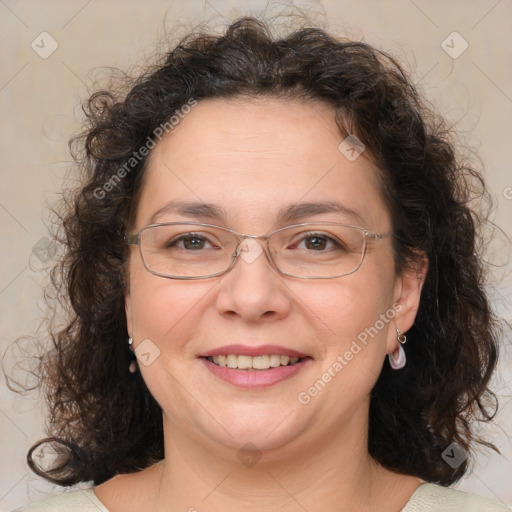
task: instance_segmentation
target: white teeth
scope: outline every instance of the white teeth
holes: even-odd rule
[[[270,356],[266,355],[262,355],[264,356],[257,356],[252,358],[252,367],[256,369],[266,369],[270,368]]]
[[[243,355],[239,355],[238,357],[237,366],[240,369],[250,369],[252,366],[252,362],[253,358],[250,356]]]
[[[271,355],[270,358],[270,367],[276,367],[280,366],[281,362],[281,356],[277,355]]]
[[[264,370],[281,366],[286,366],[295,364],[300,361],[298,357],[292,357],[284,355],[265,355],[259,356],[235,355],[229,354],[210,357],[207,359],[220,366],[226,366],[233,369],[252,370],[250,369]]]

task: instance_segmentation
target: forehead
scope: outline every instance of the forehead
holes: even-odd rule
[[[305,202],[336,202],[359,212],[368,229],[376,229],[386,224],[387,213],[381,196],[377,170],[363,154],[354,160],[349,160],[339,148],[344,139],[334,121],[334,112],[326,103],[263,98],[211,99],[199,101],[152,151],[149,158],[138,209],[137,224],[143,225],[169,202],[196,202],[219,205],[231,227],[236,228],[236,222],[260,224],[265,217],[269,226],[285,206]]]

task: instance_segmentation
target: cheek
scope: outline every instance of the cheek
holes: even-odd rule
[[[337,345],[343,345],[348,341],[356,338],[358,334],[374,325],[379,319],[381,315],[386,313],[392,307],[393,291],[390,280],[376,274],[372,277],[355,274],[341,278],[338,282],[327,283],[320,287],[316,287],[314,293],[310,291],[306,296],[308,300],[304,301],[311,311],[316,314],[325,325],[326,330],[330,333],[330,341]],[[383,326],[379,323],[380,330],[384,331]]]
[[[187,399],[183,385],[176,384],[187,382],[189,369],[196,357],[196,348],[193,343],[198,327],[197,314],[202,315],[202,308],[209,292],[204,289],[204,282],[201,287],[187,282],[173,281],[150,274],[144,270],[140,273],[134,272],[130,293],[131,312],[133,328],[132,332],[139,361],[138,366],[150,392],[164,409],[172,409],[171,403],[181,403]],[[147,352],[147,357],[146,364],[143,359]]]
[[[317,325],[324,324],[323,335],[319,340],[321,344],[321,367],[318,378],[333,383],[329,385],[333,393],[327,393],[324,400],[333,401],[333,406],[339,406],[340,393],[350,402],[350,396],[355,397],[365,396],[372,388],[381,370],[386,353],[386,342],[389,330],[394,330],[394,321],[397,311],[393,306],[393,275],[385,265],[367,265],[364,270],[316,288],[315,293],[310,293],[307,304],[321,320]]]
[[[180,349],[187,337],[186,333],[194,332],[190,324],[194,315],[199,311],[207,298],[209,288],[214,285],[198,282],[169,280],[149,273],[134,264],[130,282],[130,307],[127,313],[130,317],[128,321],[132,324],[132,335],[137,342],[149,338],[163,351]],[[172,345],[168,340],[173,340]]]

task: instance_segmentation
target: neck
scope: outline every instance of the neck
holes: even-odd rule
[[[165,460],[161,463],[155,491],[156,503],[155,510],[211,511],[242,510],[249,512],[264,510],[271,512],[294,512],[301,509],[310,510],[337,511],[384,509],[379,501],[395,486],[392,473],[379,466],[369,455],[367,451],[366,422],[355,414],[344,427],[328,433],[319,440],[294,440],[285,447],[253,453],[210,443],[200,438],[195,438],[164,416]]]

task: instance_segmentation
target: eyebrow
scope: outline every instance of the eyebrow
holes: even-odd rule
[[[280,209],[276,219],[278,224],[286,223],[299,220],[308,217],[329,213],[337,213],[345,217],[351,218],[364,225],[364,219],[358,211],[335,201],[327,201],[325,202],[306,202],[289,205]],[[183,216],[194,218],[204,218],[218,220],[225,220],[227,217],[227,211],[219,205],[200,202],[192,202],[170,201],[152,215],[150,219],[150,223],[155,223],[159,217],[167,213],[176,213]]]

